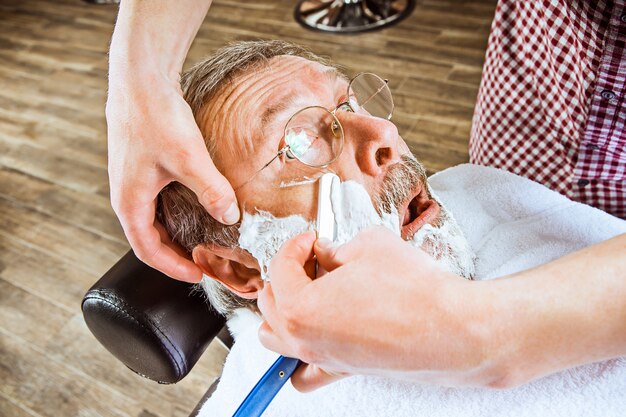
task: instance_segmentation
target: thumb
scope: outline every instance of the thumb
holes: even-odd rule
[[[212,217],[224,224],[234,224],[239,220],[240,214],[234,190],[228,181],[216,168],[206,149],[198,153],[190,160],[184,161],[185,167],[183,172],[185,173],[184,178],[178,178],[177,181],[191,189],[197,196],[199,201]]]
[[[294,373],[291,378],[291,382],[294,388],[300,392],[305,393],[310,392],[337,381],[347,376],[346,374],[330,372],[323,369],[315,365],[307,364],[301,364]]]
[[[338,246],[334,245],[332,241],[326,238],[319,238],[315,243],[314,248],[314,252],[316,256],[319,267],[323,269],[326,272],[330,272],[337,268],[343,264],[338,258]]]
[[[272,290],[277,300],[292,299],[299,289],[311,282],[305,267],[306,263],[312,256],[312,249],[315,237],[315,232],[309,231],[293,237],[285,242],[270,262],[269,269],[269,275],[272,286]]]

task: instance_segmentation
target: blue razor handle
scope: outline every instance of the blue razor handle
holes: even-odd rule
[[[297,359],[280,356],[257,383],[244,400],[234,414],[233,417],[260,417],[273,399],[300,364],[300,360]]]

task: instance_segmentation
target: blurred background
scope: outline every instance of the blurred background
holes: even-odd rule
[[[117,5],[96,5],[78,0],[1,0],[0,5],[0,416],[127,416],[146,417],[187,416],[220,372],[227,350],[215,340],[190,374],[177,385],[160,385],[136,375],[115,359],[96,341],[83,322],[80,306],[84,292],[130,248],[109,204],[104,109],[107,85],[107,50],[117,11]],[[215,0],[188,56],[186,67],[234,40],[283,39],[297,42],[343,66],[348,76],[368,70],[388,79],[397,106],[392,120],[430,174],[468,160],[467,144],[484,55],[496,0],[418,0],[411,14],[396,25],[377,31],[351,35],[327,33],[302,28],[294,18],[295,1],[237,1]]]

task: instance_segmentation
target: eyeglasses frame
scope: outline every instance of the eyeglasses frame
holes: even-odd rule
[[[326,108],[318,105],[307,106],[296,111],[287,121],[283,130],[283,136],[286,136],[286,131],[292,119],[302,112],[312,108],[319,108],[331,114],[341,132],[341,140],[339,150],[334,158],[328,162],[320,165],[309,164],[303,161],[294,154],[290,152],[291,148],[290,144],[285,144],[271,159],[258,170],[246,181],[233,190],[237,191],[252,181],[257,175],[271,164],[275,160],[279,157],[284,154],[291,160],[295,159],[305,165],[314,168],[325,168],[334,162],[342,154],[344,143],[344,130],[341,123],[335,114],[342,106],[347,106],[349,112],[356,113],[349,102],[350,92],[353,82],[360,76],[369,74],[379,78],[384,84],[362,104],[359,107],[363,107],[369,100],[377,95],[384,87],[388,87],[388,79],[384,79],[373,73],[365,72],[360,72],[353,77],[349,82],[347,90],[348,97],[348,101],[344,101],[340,103],[332,110]],[[395,106],[390,91],[391,101],[391,109],[388,116],[383,119],[391,120]],[[336,127],[330,127],[334,131]]]

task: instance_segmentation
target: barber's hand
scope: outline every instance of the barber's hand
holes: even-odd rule
[[[285,243],[270,265],[271,283],[260,292],[258,304],[265,320],[259,331],[260,341],[268,348],[286,356],[299,358],[310,365],[303,365],[291,379],[297,389],[307,391],[336,380],[339,374],[373,374],[450,385],[476,385],[477,369],[484,365],[482,346],[472,328],[473,312],[466,302],[472,298],[469,281],[441,270],[426,253],[411,246],[385,228],[377,227],[363,231],[352,241],[340,247],[324,246],[315,242],[315,234],[311,232],[303,234]],[[308,277],[303,268],[314,252],[321,267],[330,273],[315,280]]]
[[[123,85],[110,84],[106,112],[108,135],[109,174],[112,206],[136,255],[144,262],[172,277],[183,281],[196,282],[202,278],[201,270],[191,261],[182,255],[183,251],[172,242],[162,226],[155,219],[156,198],[161,189],[172,181],[177,181],[191,189],[197,196],[200,202],[212,216],[222,223],[231,224],[237,222],[240,215],[234,191],[226,179],[218,172],[209,155],[190,108],[184,100],[178,83],[157,75],[149,78],[142,75],[126,81]]]

